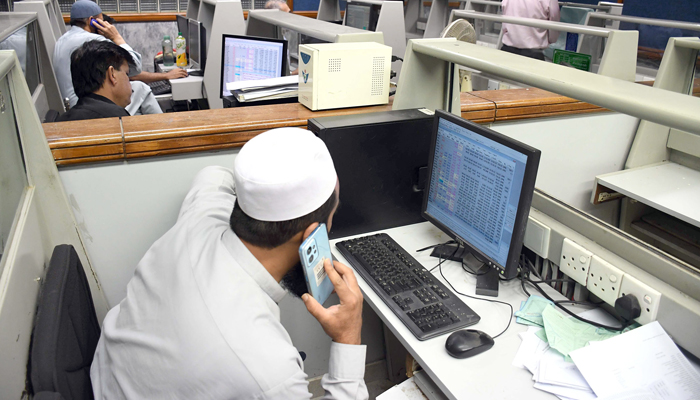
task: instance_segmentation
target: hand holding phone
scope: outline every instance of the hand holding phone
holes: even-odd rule
[[[326,225],[321,223],[303,242],[299,248],[299,254],[307,284],[308,292],[322,305],[332,292],[334,288],[324,268],[324,259],[332,260],[332,255]]]

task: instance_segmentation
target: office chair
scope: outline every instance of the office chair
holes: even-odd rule
[[[34,399],[48,400],[73,399],[94,399],[90,377],[90,367],[100,335],[100,329],[87,280],[82,265],[72,245],[59,245],[54,249],[39,296],[35,320],[30,347],[29,361],[27,370],[29,391],[34,393]]]

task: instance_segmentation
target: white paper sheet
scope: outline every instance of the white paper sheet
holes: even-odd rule
[[[533,333],[543,328],[535,328],[535,329],[524,332],[520,334],[521,336],[522,342],[513,360],[512,365],[519,368],[526,368],[525,363],[530,362],[534,364],[549,347],[547,343],[543,341]]]
[[[536,380],[539,383],[562,386],[582,390],[590,391],[591,389],[581,373],[578,369],[575,364],[566,361],[562,355],[554,350],[549,350],[540,359]]]
[[[590,390],[582,390],[566,387],[556,385],[552,385],[541,383],[535,383],[534,386],[536,389],[548,392],[556,395],[561,398],[564,397],[569,399],[580,400],[591,400],[597,398],[595,394]]]
[[[662,400],[688,400],[697,399],[700,392],[700,375],[684,356],[659,324],[656,321],[594,345],[573,351],[571,356],[580,371],[596,394],[600,397],[642,389]]]
[[[231,82],[226,83],[226,87],[228,91],[233,92],[234,90],[247,88],[260,87],[267,87],[292,84],[298,82],[299,77],[295,75],[285,76],[276,78],[272,78],[256,80],[243,81]]]

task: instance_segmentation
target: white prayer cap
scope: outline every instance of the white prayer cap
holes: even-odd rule
[[[249,216],[260,221],[285,221],[301,217],[314,211],[324,204],[335,190],[337,178],[332,159],[325,143],[311,132],[298,128],[280,128],[265,132],[253,138],[244,145],[235,159],[234,166],[235,189],[239,206]]]

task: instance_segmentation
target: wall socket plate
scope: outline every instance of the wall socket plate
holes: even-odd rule
[[[628,274],[624,274],[620,287],[619,297],[629,294],[635,295],[638,300],[641,307],[641,316],[635,320],[643,325],[652,322],[656,319],[662,294]]]
[[[589,292],[593,294],[608,304],[613,306],[620,293],[621,283],[625,273],[600,257],[593,255],[590,263],[588,280],[586,286]]]
[[[561,256],[559,266],[562,272],[580,284],[586,286],[588,275],[588,271],[593,254],[581,246],[565,237],[562,247]]]

